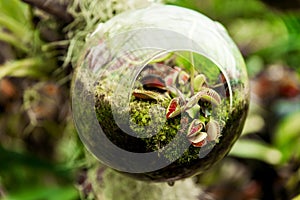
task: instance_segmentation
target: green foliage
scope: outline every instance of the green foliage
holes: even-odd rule
[[[36,10],[19,0],[0,0],[0,38],[1,46],[8,47],[0,50],[0,55],[2,60],[2,54],[6,55],[4,51],[8,49],[9,56],[4,56],[4,63],[0,65],[0,82],[7,80],[9,85],[1,85],[0,98],[0,139],[0,198],[8,200],[19,199],[60,199],[65,200],[78,199],[78,193],[74,186],[74,171],[75,166],[79,166],[80,156],[75,150],[83,152],[78,145],[78,139],[75,134],[74,127],[72,129],[72,121],[64,115],[68,112],[68,107],[59,100],[67,97],[63,95],[59,84],[49,83],[51,78],[58,80],[61,78],[61,70],[54,72],[58,67],[58,59],[57,43],[47,43],[42,40],[41,32],[39,29],[39,24],[33,24],[37,16]],[[59,107],[62,112],[60,117],[56,116],[49,117],[49,112],[56,112],[52,110],[60,103]],[[38,123],[31,123],[30,112],[42,116]],[[42,98],[36,99],[26,98],[27,91],[32,91]],[[2,88],[12,90],[13,95],[10,99],[6,99]],[[43,89],[32,87],[35,81],[40,81],[38,85],[49,85]],[[36,100],[36,110],[30,107],[33,105],[31,100]],[[71,139],[63,140],[67,135],[72,136]],[[38,19],[42,22],[46,14]],[[45,93],[48,94],[48,98],[44,98]],[[56,74],[54,78],[50,75]],[[58,119],[61,117],[66,117],[63,119]],[[69,77],[63,77],[64,80]]]
[[[237,142],[233,147],[229,155],[244,158],[253,159],[257,159],[265,162],[271,164],[279,164],[281,160],[282,155],[280,151],[272,146],[262,142],[259,142],[251,140],[240,139]]]
[[[26,58],[12,61],[8,62],[1,66],[0,71],[0,79],[7,76],[20,77],[30,77],[35,78],[44,79],[46,78],[45,76],[50,73],[55,65],[54,60],[50,60],[46,65],[45,60],[39,57],[33,57],[31,58]]]
[[[31,14],[28,6],[22,3],[18,0],[12,0],[10,1],[4,0],[0,2],[0,8],[1,12],[0,15],[0,39],[11,44],[18,49],[27,53],[31,51],[27,47],[27,45],[32,45],[32,41],[31,39],[34,33],[33,25],[31,21]],[[12,34],[8,33],[9,30]]]
[[[194,66],[194,68],[197,74],[204,74],[208,80],[207,79],[208,83],[212,85],[217,83],[219,81],[217,76],[216,75],[220,74],[220,71],[216,64],[202,55],[194,53],[186,52],[177,52],[176,54],[176,58],[175,62],[177,66],[179,66],[184,69],[189,73],[193,72],[192,71],[192,67],[190,66]],[[190,59],[192,55],[193,59]]]
[[[264,142],[245,138],[237,141],[230,153],[230,155],[242,158],[247,158],[260,160],[267,163],[275,165],[283,165],[292,160],[299,160],[300,158],[299,140],[300,128],[299,122],[300,112],[296,110],[283,118],[274,128],[274,134],[270,145]],[[251,111],[249,116],[246,122],[245,128],[243,132],[244,135],[251,134],[258,132],[265,126],[265,123],[260,115],[255,114],[262,111],[256,108]]]
[[[47,160],[44,160],[32,155],[24,153],[21,153],[9,150],[0,147],[0,158],[1,162],[0,169],[1,178],[0,180],[0,184],[4,186],[9,193],[4,199],[6,200],[23,199],[33,200],[40,199],[74,199],[78,194],[74,187],[68,183],[71,179],[72,175],[72,171],[70,169],[66,169],[63,165],[56,165]],[[49,179],[55,180],[57,181],[46,181]],[[30,179],[30,185],[27,184]]]
[[[298,195],[291,200],[300,200],[300,194]]]
[[[218,0],[213,0],[213,8],[212,13],[216,16],[217,20],[221,20],[225,22],[230,22],[232,19],[241,17],[243,18],[247,18],[260,16],[265,14],[266,12],[266,7],[261,3],[262,2],[257,0],[253,0],[245,2],[244,0],[230,0],[226,1]]]
[[[284,25],[286,29],[287,33],[277,38],[273,44],[265,48],[258,51],[257,54],[261,56],[268,63],[275,62],[273,61],[278,61],[286,64],[293,68],[300,73],[299,66],[300,41],[300,15],[291,14],[287,13],[288,14],[281,15],[279,19],[280,20],[281,20]]]
[[[48,187],[32,186],[25,186],[22,191],[18,192],[17,194],[13,194],[6,197],[2,200],[41,200],[39,199],[55,200],[59,199],[64,200],[74,200],[78,199],[78,192],[75,187],[67,186],[59,186],[61,187],[53,186]]]
[[[168,4],[177,5],[188,8],[196,10],[202,12],[207,15],[213,19],[227,23],[233,20],[232,19],[240,17],[255,17],[259,15],[264,15],[267,10],[264,5],[259,2],[261,1],[255,0],[245,2],[244,0],[230,0],[226,1],[218,0],[200,1],[196,0],[164,0]],[[244,6],[246,2],[247,6]]]
[[[289,115],[277,125],[277,128],[274,134],[274,146],[280,150],[283,156],[282,163],[283,164],[287,162],[291,159],[294,159],[299,160],[300,158],[300,136],[299,138],[300,132],[300,125],[299,121],[300,117],[300,113],[299,111]]]
[[[5,0],[0,2],[0,41],[5,42],[15,48],[15,59],[8,61],[2,65],[0,65],[0,79],[6,76],[19,77],[30,77],[38,79],[44,79],[56,67],[56,62],[53,57],[57,53],[49,51],[44,51],[42,47],[46,44],[42,40],[40,36],[40,32],[34,27],[33,20],[33,15],[32,11],[29,6],[25,4],[18,0],[14,0],[10,1]]]

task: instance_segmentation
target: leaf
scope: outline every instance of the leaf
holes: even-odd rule
[[[176,65],[185,70],[189,73],[191,73],[192,69],[192,66],[189,60],[188,61],[189,54],[185,53],[181,53],[178,57],[177,55],[175,61]]]
[[[218,122],[212,119],[206,124],[206,128],[208,136],[208,141],[213,141],[217,140],[220,135],[221,131],[220,126]]]
[[[181,70],[178,75],[178,82],[181,86],[182,85],[186,84],[188,80],[190,77],[188,73],[182,70]]]
[[[135,89],[132,94],[134,94],[132,95],[139,99],[152,100],[162,100],[163,98],[163,96],[159,93],[147,90],[143,90]]]
[[[206,81],[206,77],[202,74],[200,74],[196,76],[194,80],[194,89],[196,92],[200,91],[203,85]]]
[[[292,199],[293,200],[300,200],[300,194],[297,195],[297,196]]]
[[[29,50],[23,43],[22,45],[22,41],[21,41],[13,35],[9,33],[2,30],[0,30],[0,41],[2,41],[12,45],[16,48],[17,48],[25,52],[28,52]]]
[[[187,135],[188,137],[192,137],[196,135],[204,128],[204,124],[198,119],[194,119],[191,123],[189,127]]]
[[[180,114],[181,112],[181,108],[179,102],[180,102],[179,98],[175,97],[177,98],[173,98],[170,103],[167,109],[166,117],[167,119],[172,118]]]
[[[203,93],[200,98],[201,99],[205,100],[209,102],[210,102],[215,105],[219,105],[221,103],[221,99],[218,93],[214,90],[210,88],[204,88],[200,91]]]
[[[300,144],[299,146],[300,140],[300,125],[299,121],[300,117],[300,112],[296,112],[294,113],[289,115],[283,120],[279,123],[276,130],[275,129],[274,140],[274,145],[282,152],[283,156],[283,162],[287,160],[292,157],[296,156],[296,157],[300,158],[300,152],[299,154],[300,148]]]
[[[186,111],[187,114],[188,112],[188,114],[192,119],[196,118],[197,114],[201,113],[200,112],[200,106],[197,104],[195,105],[191,108]]]
[[[207,101],[215,105],[219,105],[221,103],[221,99],[218,93],[212,89],[208,88],[202,88],[202,90],[198,92],[190,98],[184,107],[184,110],[187,110],[191,108],[195,105],[197,104],[200,99]]]
[[[255,159],[271,164],[275,165],[280,163],[282,158],[282,156],[281,152],[277,149],[265,143],[257,141],[246,139],[241,139],[236,142],[236,143],[231,150],[229,154],[229,155],[234,156],[241,158],[248,159]]]
[[[31,34],[34,32],[32,31],[34,30],[30,29],[23,24],[13,19],[8,16],[4,15],[1,12],[0,14],[0,28],[3,27],[7,29],[13,33],[17,38],[21,40],[22,39],[29,42],[29,39],[33,39],[31,37]]]
[[[206,140],[207,134],[206,132],[197,132],[195,133],[190,135],[188,139],[193,143],[196,144],[202,142],[205,138]]]
[[[150,64],[152,64],[165,61],[173,56],[174,53],[172,52],[168,53],[165,53],[157,57],[153,60],[151,60]]]
[[[159,76],[151,74],[150,74],[146,76],[141,79],[140,82],[142,83],[143,87],[150,88],[166,90],[166,84],[164,80]]]
[[[30,53],[34,52],[36,46],[39,44],[34,36],[35,36],[35,32],[38,32],[34,27],[32,23],[32,16],[29,9],[29,6],[19,0],[0,0],[0,40],[8,43],[13,45],[17,48],[22,50],[26,53]],[[6,33],[11,34],[9,36],[4,33]]]
[[[206,145],[206,140],[205,140],[207,136],[207,133],[205,132],[199,132],[198,134],[193,137],[189,138],[189,140],[193,143],[191,144],[195,147],[202,147],[205,143]]]
[[[29,19],[29,12],[28,5],[24,3],[19,0],[1,0],[0,3],[0,9],[3,14],[12,18],[17,21],[24,24],[24,23],[28,23]]]
[[[31,58],[26,58],[5,63],[4,65],[0,65],[0,79],[6,76],[21,77],[29,77],[40,78],[40,79],[44,77],[54,69],[52,68],[56,66],[55,65],[50,58],[47,62],[44,62],[42,58],[37,57],[33,57]]]
[[[5,149],[4,148],[0,146],[0,160],[6,162],[1,162],[0,169],[0,174],[8,173],[8,171],[13,168],[11,167],[19,167],[17,166],[27,167],[36,171],[42,170],[43,171],[47,171],[58,176],[62,178],[69,179],[71,175],[71,173],[70,169],[64,169],[62,165],[55,165],[47,161],[43,160],[40,159],[34,156]]]
[[[204,127],[204,123],[202,122],[198,119],[194,119],[191,123],[188,129],[187,135],[188,139],[192,144],[192,145],[196,147],[201,147],[205,143],[204,139],[205,140],[207,136],[207,133],[205,132],[201,132],[201,131]]]
[[[274,140],[275,144],[279,147],[288,144],[295,139],[299,138],[300,130],[300,125],[299,121],[300,117],[300,112],[296,112],[288,116],[278,124],[278,127],[275,133]]]

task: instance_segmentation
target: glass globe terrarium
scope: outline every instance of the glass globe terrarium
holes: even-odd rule
[[[123,13],[100,25],[94,33],[90,35],[77,67],[77,71],[73,81],[72,102],[74,121],[80,137],[82,141],[92,154],[107,166],[141,180],[160,181],[173,181],[202,173],[226,155],[241,133],[248,109],[249,93],[248,81],[244,62],[237,48],[222,26],[199,13],[181,7],[162,5],[155,5],[150,7]]]

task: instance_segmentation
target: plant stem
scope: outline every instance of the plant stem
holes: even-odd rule
[[[194,94],[194,80],[195,72],[194,63],[193,52],[190,52],[191,59],[190,57],[191,61],[191,66],[192,64],[191,69],[191,84],[190,82],[191,88],[191,96],[195,95]]]
[[[29,50],[26,46],[15,37],[12,35],[8,33],[4,32],[0,30],[0,41],[2,41],[12,45],[17,48],[25,52],[28,52]]]
[[[25,25],[7,16],[0,13],[0,27],[3,27],[7,29],[13,33],[16,37],[23,40],[24,41],[28,41],[28,38],[30,38],[30,30],[27,25]]]
[[[37,57],[32,57],[34,58],[28,58],[20,60],[9,62],[5,64],[0,66],[0,79],[1,79],[6,76],[22,77],[29,76],[37,78],[41,78],[45,76],[45,68],[47,67],[41,58]],[[51,63],[47,63],[47,65],[51,65]]]

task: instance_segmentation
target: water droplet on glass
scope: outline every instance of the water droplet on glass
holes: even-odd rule
[[[173,185],[174,187],[175,181],[168,181],[168,183],[167,181],[168,185],[172,187]]]

